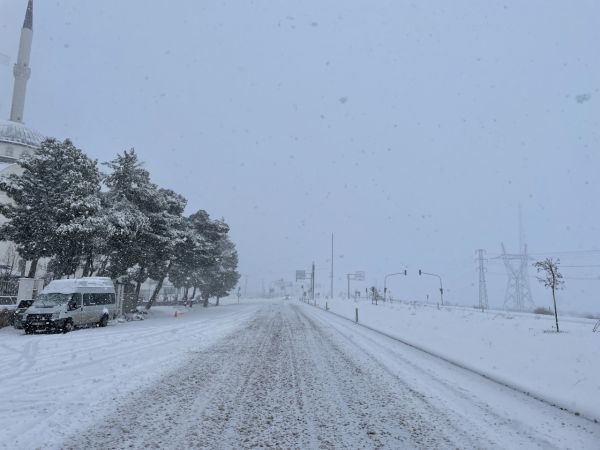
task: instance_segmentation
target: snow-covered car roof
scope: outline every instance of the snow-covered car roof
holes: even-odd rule
[[[99,289],[109,292],[114,292],[114,286],[112,280],[107,277],[85,277],[85,278],[53,280],[44,288],[43,293],[61,293],[68,294],[88,289],[92,289],[96,291]]]

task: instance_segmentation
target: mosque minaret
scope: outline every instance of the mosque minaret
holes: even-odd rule
[[[17,61],[13,71],[15,80],[14,87],[10,120],[14,122],[23,122],[23,117],[25,102],[27,83],[31,74],[31,70],[29,66],[33,34],[33,0],[29,0],[26,12],[24,23],[21,32]]]

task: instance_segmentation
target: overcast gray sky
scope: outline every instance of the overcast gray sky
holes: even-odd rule
[[[416,298],[437,295],[435,280],[416,277],[417,268],[443,274],[450,302],[477,303],[476,248],[485,248],[491,257],[499,254],[501,240],[514,252],[518,246],[517,205],[522,205],[527,242],[533,254],[598,250],[594,253],[561,253],[565,265],[600,265],[599,225],[600,161],[600,3],[596,1],[416,1],[388,0],[324,2],[315,0],[292,2],[248,1],[37,0],[34,9],[34,39],[25,122],[46,135],[71,138],[92,157],[104,161],[130,146],[137,149],[157,184],[177,190],[189,199],[189,212],[201,208],[230,222],[250,289],[280,277],[292,278],[295,269],[307,268],[314,258],[324,294],[328,292],[329,233],[336,232],[336,292],[345,289],[344,273],[355,270],[367,271],[367,284],[382,283],[383,274],[409,267],[409,278],[392,282],[395,295]],[[0,0],[0,53],[10,56],[10,65],[0,65],[0,114],[8,118],[14,59],[27,0]],[[568,280],[560,299],[567,308],[600,311],[600,281]],[[494,259],[489,265],[490,301],[502,305],[505,280],[502,264]],[[564,268],[565,276],[576,278],[598,277],[600,267]],[[532,278],[535,304],[549,305],[548,296]]]

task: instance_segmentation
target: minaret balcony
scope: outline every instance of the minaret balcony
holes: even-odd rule
[[[20,79],[25,80],[29,80],[29,79],[31,75],[31,69],[30,67],[25,65],[15,64],[13,68],[13,71],[14,77]]]

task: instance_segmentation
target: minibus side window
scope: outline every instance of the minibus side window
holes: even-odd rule
[[[71,310],[75,310],[81,307],[81,294],[75,293],[73,294],[72,294],[70,299],[68,303],[68,309]]]
[[[115,298],[115,294],[103,293],[87,293],[83,295],[84,305],[88,306],[103,305],[112,304],[116,303]]]
[[[90,306],[95,305],[94,299],[92,298],[93,294],[86,293],[84,294],[83,295],[83,300],[84,306]]]

